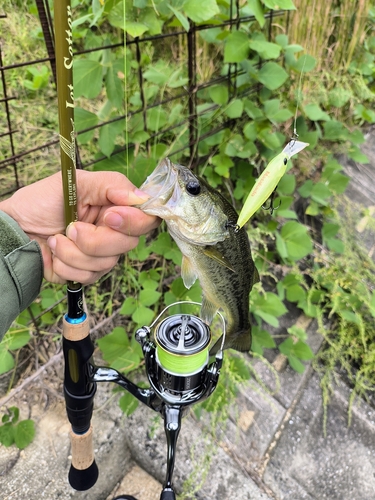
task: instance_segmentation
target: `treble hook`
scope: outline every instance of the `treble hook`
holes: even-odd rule
[[[281,204],[281,199],[277,207],[274,206],[275,195],[276,197],[277,186],[273,192],[272,192],[270,197],[269,198],[269,206],[267,207],[266,205],[262,205],[262,208],[265,210],[270,210],[270,214],[272,215],[274,211],[278,209],[279,208]]]

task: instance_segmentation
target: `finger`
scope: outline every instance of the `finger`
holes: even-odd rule
[[[87,241],[83,240],[82,248],[68,238],[62,235],[57,235],[48,239],[48,244],[54,256],[67,265],[73,268],[78,269],[97,272],[107,271],[115,265],[122,252],[118,252],[113,248],[109,239],[103,239],[99,237],[96,245],[93,244],[92,240]],[[132,240],[130,244],[131,249],[135,247],[138,239],[131,237]],[[122,238],[129,238],[121,235]]]
[[[91,284],[95,282],[110,271],[112,267],[101,271],[93,271],[74,268],[62,261],[57,257],[53,255],[53,283],[63,283],[67,281],[72,281],[80,283],[84,285]]]
[[[52,283],[60,284],[64,284],[67,280],[65,278],[61,277],[54,273],[53,264],[53,255],[45,240],[42,240],[37,238],[33,238],[39,243],[41,249],[43,261],[43,265],[44,279]]]
[[[139,209],[131,207],[114,207],[106,210],[103,219],[106,226],[121,232],[126,235],[139,236],[147,233],[158,226],[161,222],[161,219],[153,216],[147,215]]]
[[[83,205],[97,205],[101,206],[110,205],[133,205],[140,204],[149,198],[149,195],[138,190],[134,184],[130,182],[128,178],[119,172],[90,172],[82,170],[77,170],[77,180],[78,200]]]

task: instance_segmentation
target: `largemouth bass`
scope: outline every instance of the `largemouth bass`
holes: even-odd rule
[[[245,230],[236,226],[238,215],[235,209],[219,192],[214,189],[203,179],[195,175],[186,167],[173,163],[168,159],[164,159],[142,185],[140,189],[150,195],[150,199],[138,207],[145,213],[158,216],[165,220],[170,234],[177,244],[183,254],[181,270],[182,278],[186,287],[190,288],[198,278],[203,292],[201,312],[201,319],[209,325],[217,311],[222,308],[227,323],[224,349],[232,348],[239,351],[249,351],[251,347],[251,327],[249,315],[249,294],[254,283],[260,279],[252,259],[249,241]],[[220,348],[223,339],[219,339],[210,351],[211,355],[216,353]]]

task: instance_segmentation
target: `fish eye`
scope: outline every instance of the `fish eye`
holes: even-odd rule
[[[185,185],[186,189],[189,194],[195,196],[199,194],[201,190],[201,187],[198,181],[190,181]]]

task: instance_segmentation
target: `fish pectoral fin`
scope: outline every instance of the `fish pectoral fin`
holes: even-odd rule
[[[187,257],[183,256],[182,260],[181,269],[181,274],[184,284],[187,289],[190,289],[191,287],[195,282],[198,276],[191,262]]]
[[[216,305],[211,302],[203,296],[202,300],[201,313],[200,311],[201,317],[201,318],[206,324],[210,325],[218,309]]]
[[[207,246],[203,249],[203,253],[208,257],[214,260],[230,270],[234,272],[235,272],[231,264],[225,256],[221,254],[218,250],[211,246]]]

